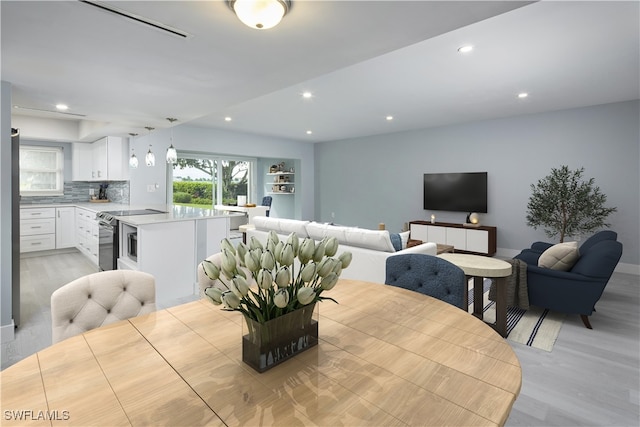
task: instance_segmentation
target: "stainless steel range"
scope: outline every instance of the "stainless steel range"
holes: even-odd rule
[[[107,211],[97,212],[96,217],[99,223],[99,246],[98,251],[99,263],[99,267],[101,271],[117,269],[117,262],[119,255],[119,222],[118,217],[125,216],[148,215],[153,214],[166,213],[163,211],[152,209],[142,209],[138,210],[127,210]]]

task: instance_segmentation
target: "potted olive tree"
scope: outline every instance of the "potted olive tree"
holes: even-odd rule
[[[558,169],[552,168],[550,175],[540,180],[535,184],[531,184],[532,194],[527,205],[527,224],[535,229],[542,227],[548,237],[552,238],[559,235],[559,242],[563,242],[565,237],[593,232],[599,228],[610,226],[605,221],[608,215],[616,211],[616,207],[605,207],[606,195],[601,192],[599,187],[594,185],[594,177],[586,181],[581,180],[585,168],[580,168],[573,171],[569,170],[568,166],[564,165]]]

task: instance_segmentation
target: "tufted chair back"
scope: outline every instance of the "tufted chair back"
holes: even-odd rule
[[[465,310],[465,294],[468,290],[467,282],[464,271],[450,262],[432,255],[418,254],[406,254],[387,257],[386,262],[386,284],[400,287],[425,294],[449,303]]]
[[[152,275],[142,272],[130,270],[115,270],[100,272],[88,275],[75,280],[54,291],[51,298],[52,332],[52,342],[56,343],[70,337],[98,327],[129,318],[155,311],[155,280]]]

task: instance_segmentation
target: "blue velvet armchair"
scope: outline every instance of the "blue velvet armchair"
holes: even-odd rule
[[[468,287],[466,278],[463,270],[448,261],[431,255],[421,254],[405,254],[388,257],[386,261],[386,284],[400,287],[425,294],[449,303],[467,311],[467,295]]]
[[[526,249],[514,258],[524,260],[527,264],[527,280],[529,304],[564,313],[580,315],[585,327],[592,329],[589,319],[609,280],[622,254],[622,244],[616,240],[617,234],[612,231],[600,231],[588,239],[579,247],[579,258],[569,271],[561,271],[538,267],[538,260],[542,252],[553,245],[540,242],[534,243],[531,248]]]

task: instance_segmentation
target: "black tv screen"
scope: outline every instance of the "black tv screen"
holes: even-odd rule
[[[487,172],[467,172],[465,173],[430,173],[424,174],[424,210],[437,210],[446,211],[487,213]]]

